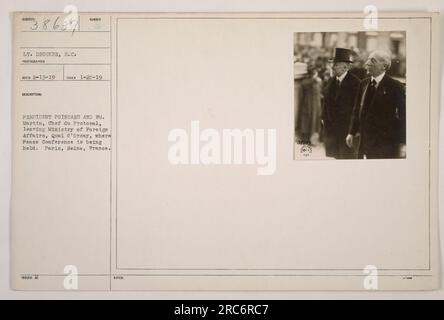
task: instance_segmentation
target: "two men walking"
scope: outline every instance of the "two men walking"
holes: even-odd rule
[[[344,48],[336,48],[332,66],[333,76],[325,87],[322,109],[322,123],[324,127],[324,138],[327,156],[342,159],[364,158],[369,159],[396,158],[405,158],[406,130],[406,105],[404,85],[386,74],[391,65],[391,56],[383,51],[375,51],[370,54],[365,65],[369,76],[361,81],[349,72],[352,65],[352,51]]]

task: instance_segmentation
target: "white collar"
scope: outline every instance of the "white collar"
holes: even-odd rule
[[[378,77],[373,77],[372,75],[371,80],[371,81],[375,80],[376,82],[376,86],[379,85],[379,84],[383,78],[385,74],[385,70],[384,72],[377,76]]]
[[[346,72],[344,72],[341,76],[337,77],[336,76],[336,80],[338,80],[341,84],[343,80],[346,76],[348,72],[347,70]]]

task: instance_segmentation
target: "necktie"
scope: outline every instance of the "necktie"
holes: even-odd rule
[[[376,89],[376,81],[373,79],[370,83],[366,91],[365,95],[363,108],[361,109],[360,118],[364,120],[372,102]],[[367,146],[366,148],[366,143],[365,136],[363,133],[361,136],[361,148],[364,155],[365,157]],[[362,123],[360,124],[365,126],[365,119],[364,122],[360,122]]]
[[[370,83],[370,84],[367,89],[365,99],[364,106],[366,110],[367,108],[371,102],[373,98],[374,94],[376,90],[376,81],[373,79]]]
[[[336,99],[339,91],[340,85],[340,83],[338,79],[336,77],[335,79],[332,86],[332,96],[335,101]]]

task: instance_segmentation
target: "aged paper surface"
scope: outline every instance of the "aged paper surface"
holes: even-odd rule
[[[70,17],[65,14],[19,12],[14,17],[12,258],[11,287],[21,290],[434,290],[439,282],[437,211],[438,101],[438,15],[429,13],[388,13],[379,15],[377,31],[364,30],[362,14],[316,14],[272,13],[203,14],[82,13]],[[297,142],[295,86],[300,75],[310,74],[310,65],[299,50],[313,47],[364,46],[369,50],[378,50],[387,39],[397,52],[391,74],[405,91],[406,155],[392,157],[385,142],[378,145],[376,158],[368,147],[361,158],[337,159],[318,154],[326,142]],[[392,90],[385,80],[379,88],[380,99],[390,99]],[[404,119],[397,107],[394,113],[396,120]],[[232,135],[243,133],[237,146]],[[304,34],[312,40],[301,43]]]

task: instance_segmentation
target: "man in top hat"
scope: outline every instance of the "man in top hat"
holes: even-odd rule
[[[326,156],[338,159],[350,159],[355,158],[353,149],[348,147],[346,143],[346,137],[348,133],[352,113],[360,80],[348,71],[352,65],[352,51],[344,48],[336,48],[334,56],[330,61],[333,63],[332,70],[332,77],[325,87],[322,111],[322,121],[324,128],[324,140],[326,151]]]
[[[405,88],[403,84],[387,75],[386,72],[391,66],[391,53],[379,50],[371,53],[365,65],[370,76],[361,82],[349,130],[349,134],[346,139],[347,144],[351,147],[355,144],[354,139],[355,135],[360,134],[360,139],[358,157],[370,159],[399,158],[405,158],[406,128],[406,111]]]

